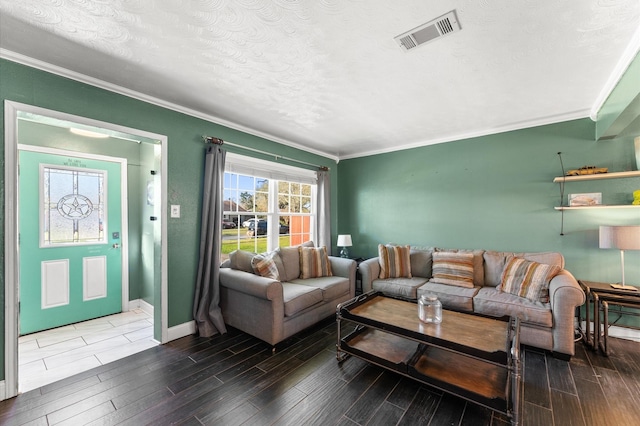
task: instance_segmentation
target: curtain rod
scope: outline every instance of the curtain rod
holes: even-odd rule
[[[324,166],[311,163],[284,156],[253,148],[237,144],[220,139],[215,137],[203,136],[204,142],[214,144],[221,145],[226,144],[235,147],[269,156],[273,156],[275,160],[282,159],[318,168],[320,170],[324,171],[328,171],[329,167]]]

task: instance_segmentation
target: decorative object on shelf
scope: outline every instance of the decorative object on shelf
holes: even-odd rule
[[[427,323],[431,323],[438,324],[442,322],[442,305],[435,294],[423,294],[418,301],[418,312],[419,318],[422,322]]]
[[[344,258],[348,258],[350,256],[349,255],[347,247],[351,247],[352,246],[352,242],[351,235],[349,234],[340,234],[342,235],[338,235],[337,246],[342,248],[340,251],[340,257]]]
[[[599,248],[604,249],[616,248],[620,250],[621,260],[621,273],[622,277],[621,286],[616,286],[617,289],[633,290],[637,290],[637,288],[633,286],[626,286],[625,283],[624,260],[624,250],[640,250],[640,226],[599,226]]]
[[[584,166],[577,169],[570,170],[565,174],[568,176],[586,175],[599,174],[607,173],[609,168],[604,167],[588,166]]]
[[[637,190],[633,192],[633,200],[632,205],[640,205],[640,190]]]
[[[602,193],[578,193],[576,194],[569,194],[568,197],[569,207],[584,206],[602,205]]]

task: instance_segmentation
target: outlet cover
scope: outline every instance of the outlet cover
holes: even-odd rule
[[[180,218],[180,205],[171,205],[170,212],[171,219],[172,218]]]

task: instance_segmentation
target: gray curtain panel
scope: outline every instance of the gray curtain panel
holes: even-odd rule
[[[198,334],[202,337],[209,337],[218,333],[226,333],[226,329],[219,305],[220,296],[219,285],[221,242],[221,225],[223,210],[223,186],[226,152],[219,145],[207,146],[205,161],[205,168],[202,201],[200,256],[196,284],[193,314],[197,325]]]
[[[316,233],[318,239],[317,246],[326,246],[328,255],[331,255],[332,248],[331,235],[331,212],[330,201],[331,197],[330,192],[330,178],[329,171],[319,170],[317,173],[317,204],[318,210],[317,214]]]

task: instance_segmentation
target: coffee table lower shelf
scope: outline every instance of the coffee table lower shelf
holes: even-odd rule
[[[369,362],[397,372],[421,382],[504,414],[509,415],[511,408],[507,397],[510,393],[511,375],[510,371],[502,366],[496,365],[431,345],[427,345],[383,331],[359,325],[354,331],[340,340],[338,350],[339,359],[343,360],[347,354],[355,356]]]

